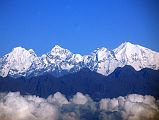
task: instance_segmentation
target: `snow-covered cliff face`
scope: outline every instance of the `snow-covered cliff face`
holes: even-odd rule
[[[51,51],[51,52],[48,53],[43,55],[40,58],[45,67],[44,66],[44,70],[45,74],[46,72],[53,73],[56,77],[61,76],[66,73],[71,72],[75,72],[80,70],[81,68],[81,62],[83,61],[83,57],[79,54],[74,54],[68,50],[60,47],[61,46],[56,45],[55,46]]]
[[[139,45],[135,45],[128,42],[121,44],[119,47],[113,50],[118,61],[119,61],[124,65],[131,65],[136,71],[137,69],[137,71],[142,69],[143,68],[150,68],[155,70],[159,69],[159,53],[153,51],[147,48],[143,47]]]
[[[90,70],[95,71],[99,73],[104,75],[108,75],[114,71],[117,67],[122,67],[126,65],[131,65],[136,70],[140,70],[143,68],[150,68],[155,70],[159,70],[159,53],[155,52],[151,50],[138,45],[135,45],[128,42],[126,42],[122,44],[117,48],[111,51],[105,48],[99,48],[94,51],[89,55],[82,56],[79,54],[73,54],[72,52],[57,45],[49,52],[45,54],[40,57],[38,57],[32,49],[28,50],[25,49],[20,47],[14,48],[11,52],[0,58],[0,76],[5,77],[8,75],[13,77],[28,76],[36,76],[47,73],[53,74],[53,75],[58,77],[63,75],[66,74],[76,72],[85,67],[89,68]]]
[[[4,77],[5,77],[8,75],[17,77],[15,76],[26,76],[28,70],[32,65],[34,63],[38,63],[36,64],[40,63],[40,60],[36,55],[32,49],[28,50],[25,49],[20,47],[17,47],[13,49],[12,52],[11,52],[7,54],[2,58],[0,60],[0,75]]]
[[[100,48],[102,49],[98,49],[94,51],[91,55],[85,56],[84,57],[84,64],[93,71],[95,71],[101,74],[106,75],[107,75],[113,72],[116,68],[121,66],[119,61],[117,60],[113,51],[109,51],[109,50],[105,48]]]

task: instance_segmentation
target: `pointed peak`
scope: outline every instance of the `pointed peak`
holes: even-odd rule
[[[12,52],[25,52],[23,51],[28,52],[32,54],[36,54],[35,53],[33,49],[30,49],[28,50],[20,46],[18,47],[16,47],[12,49]]]
[[[101,51],[108,51],[108,49],[104,47],[100,48]]]
[[[33,49],[29,49],[29,51],[28,49],[29,53],[35,56],[37,56]]]
[[[35,53],[33,49],[31,49],[27,50],[31,53]]]
[[[131,46],[136,46],[136,44],[133,44],[129,42],[125,42],[121,44],[121,46],[120,44],[118,48],[123,48]]]
[[[18,47],[16,47],[12,49],[12,52],[16,52],[23,51],[28,51],[26,49],[20,46]]]
[[[98,50],[103,50],[101,51],[105,50],[109,50],[107,48],[103,47],[99,48],[96,49]]]
[[[13,48],[13,50],[22,49],[26,49],[20,46],[17,47]]]
[[[51,51],[62,50],[63,50],[65,49],[58,45],[55,45],[52,49]]]
[[[95,52],[100,51],[108,51],[108,49],[104,47],[100,47],[102,48],[97,48],[95,51]]]
[[[50,53],[53,54],[54,54],[57,53],[55,54],[61,53],[59,54],[71,53],[69,50],[63,48],[58,45],[55,45],[52,49]]]
[[[107,48],[103,47],[99,48],[97,48],[97,49],[93,51],[93,53],[100,54],[101,53],[105,53],[109,51]]]
[[[137,47],[137,45],[135,44],[133,44],[129,42],[125,42],[120,45],[118,46],[120,47],[118,47],[113,50],[115,53],[121,50],[126,49],[131,49],[135,47]]]
[[[18,47],[13,48],[11,52],[7,54],[17,55],[26,54],[31,54],[35,56],[37,56],[33,49],[30,49],[28,50],[20,46]]]
[[[151,50],[151,49],[141,46],[143,45],[133,44],[129,42],[125,42],[121,44],[118,48],[129,48],[127,49],[132,48],[144,49],[148,49]],[[116,49],[117,49],[117,48],[116,47]]]
[[[54,48],[63,48],[61,46],[57,45],[55,45]]]
[[[133,46],[136,45],[129,42],[125,42],[120,45],[125,46]]]

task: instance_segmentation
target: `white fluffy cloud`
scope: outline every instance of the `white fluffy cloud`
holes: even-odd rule
[[[23,96],[18,92],[11,92],[7,94],[1,93],[0,96],[0,120],[82,120],[80,119],[89,120],[94,120],[92,119],[99,120],[138,120],[145,119],[143,120],[155,119],[159,119],[159,108],[158,103],[159,101],[156,101],[154,97],[150,96],[145,96],[134,94],[129,95],[124,97],[120,97],[111,99],[107,98],[103,99],[99,102],[95,102],[87,95],[82,95],[84,94],[78,92],[76,95],[74,95],[72,99],[68,100],[67,101],[66,97],[59,92],[55,93],[54,95],[50,95],[47,99],[40,98],[36,96],[26,95],[28,96]]]
[[[72,102],[75,104],[82,104],[80,105],[87,103],[89,98],[87,97],[89,96],[86,96],[79,92],[77,92],[76,95],[73,96]]]
[[[122,119],[127,120],[138,120],[143,119],[145,120],[159,119],[158,113],[159,115],[159,108],[156,101],[154,97],[150,96],[145,96],[134,94],[132,94],[125,97],[120,97],[112,99],[102,99],[100,102],[100,109],[109,112],[118,112]]]
[[[57,111],[56,107],[55,107],[46,101],[45,99],[33,96],[21,96],[19,92],[15,92],[17,93],[9,93],[7,94],[1,98],[0,99],[0,120],[55,120],[57,117]]]
[[[64,104],[69,104],[69,103],[65,96],[59,92],[55,93],[54,95],[50,95],[47,99],[49,103],[52,103],[56,105],[61,106]]]

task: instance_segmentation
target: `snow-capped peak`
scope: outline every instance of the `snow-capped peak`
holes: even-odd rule
[[[27,49],[21,47],[17,47],[15,48],[8,54],[4,56],[9,58],[9,61],[11,59],[15,59],[16,61],[19,60],[25,59],[31,57],[29,56],[35,55],[36,56],[35,52],[31,49],[29,50],[25,50]]]
[[[98,61],[99,61],[110,58],[111,57],[113,57],[113,55],[111,51],[104,47],[100,48],[99,48],[94,51],[93,54],[95,54],[96,58],[97,56]]]
[[[17,47],[13,49],[10,53],[5,55],[0,61],[0,76],[4,76],[4,77],[8,75],[9,74],[15,76],[13,75],[17,75],[17,76],[26,74],[25,72],[27,71],[33,62],[33,61],[37,59],[36,54],[32,51],[34,50],[31,50],[29,51],[24,48],[20,47]]]
[[[47,53],[53,55],[53,56],[57,56],[64,57],[64,58],[71,54],[73,54],[68,50],[63,48],[58,45],[55,45],[55,47],[53,47],[50,53]]]
[[[57,51],[63,50],[65,49],[59,46],[60,45],[55,45],[52,49],[51,51],[56,51],[59,50]]]
[[[47,64],[51,63],[55,63],[58,62],[58,63],[65,60],[70,58],[72,55],[72,53],[68,50],[63,48],[58,45],[55,45],[50,52],[45,55],[42,56],[42,58],[45,62]]]
[[[70,52],[69,50],[63,48],[58,45],[55,45],[52,49],[50,53],[53,53],[51,52],[56,53],[57,53]]]
[[[12,52],[25,51],[26,49],[20,46],[18,47],[16,47],[12,49]]]
[[[140,70],[140,69],[148,67],[148,68],[159,69],[159,62],[157,62],[159,59],[159,53],[153,51],[147,48],[143,47],[142,46],[133,44],[129,42],[126,42],[122,44],[117,48],[113,50],[117,59],[124,65],[130,65],[136,69],[136,70]]]
[[[100,47],[102,48],[97,48],[97,49],[93,51],[95,52],[103,52],[101,51],[105,52],[109,50],[108,49],[104,47]]]
[[[33,49],[30,49],[28,50],[30,53],[31,54],[37,57],[37,56]]]
[[[20,46],[21,47],[16,47],[12,49],[12,51],[8,54],[6,55],[12,55],[14,58],[27,55],[29,54],[32,55],[37,56],[34,51],[33,49],[26,50],[26,49]]]
[[[133,44],[129,42],[125,42],[123,43],[118,47],[113,50],[116,54],[117,53],[122,50],[131,49],[137,46],[138,45]]]
[[[80,68],[79,63],[83,61],[83,57],[79,54],[74,54],[70,51],[59,46],[60,45],[55,45],[49,53],[42,55],[41,59],[45,65],[43,66],[46,66],[45,69],[50,72],[53,72],[60,73],[56,76],[61,76],[62,71],[68,72],[71,71],[75,71],[79,69]],[[75,70],[72,70],[73,69]]]

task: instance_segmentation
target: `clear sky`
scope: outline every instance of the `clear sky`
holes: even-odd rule
[[[39,56],[45,53],[50,51],[55,44],[57,44],[72,51],[74,53],[88,54],[97,48],[104,47],[111,49],[115,48],[121,44],[122,42],[127,41],[144,46],[156,51],[159,51],[159,4],[158,0],[0,0],[0,56],[1,56],[11,51],[13,47],[21,46],[27,49],[32,48]]]

